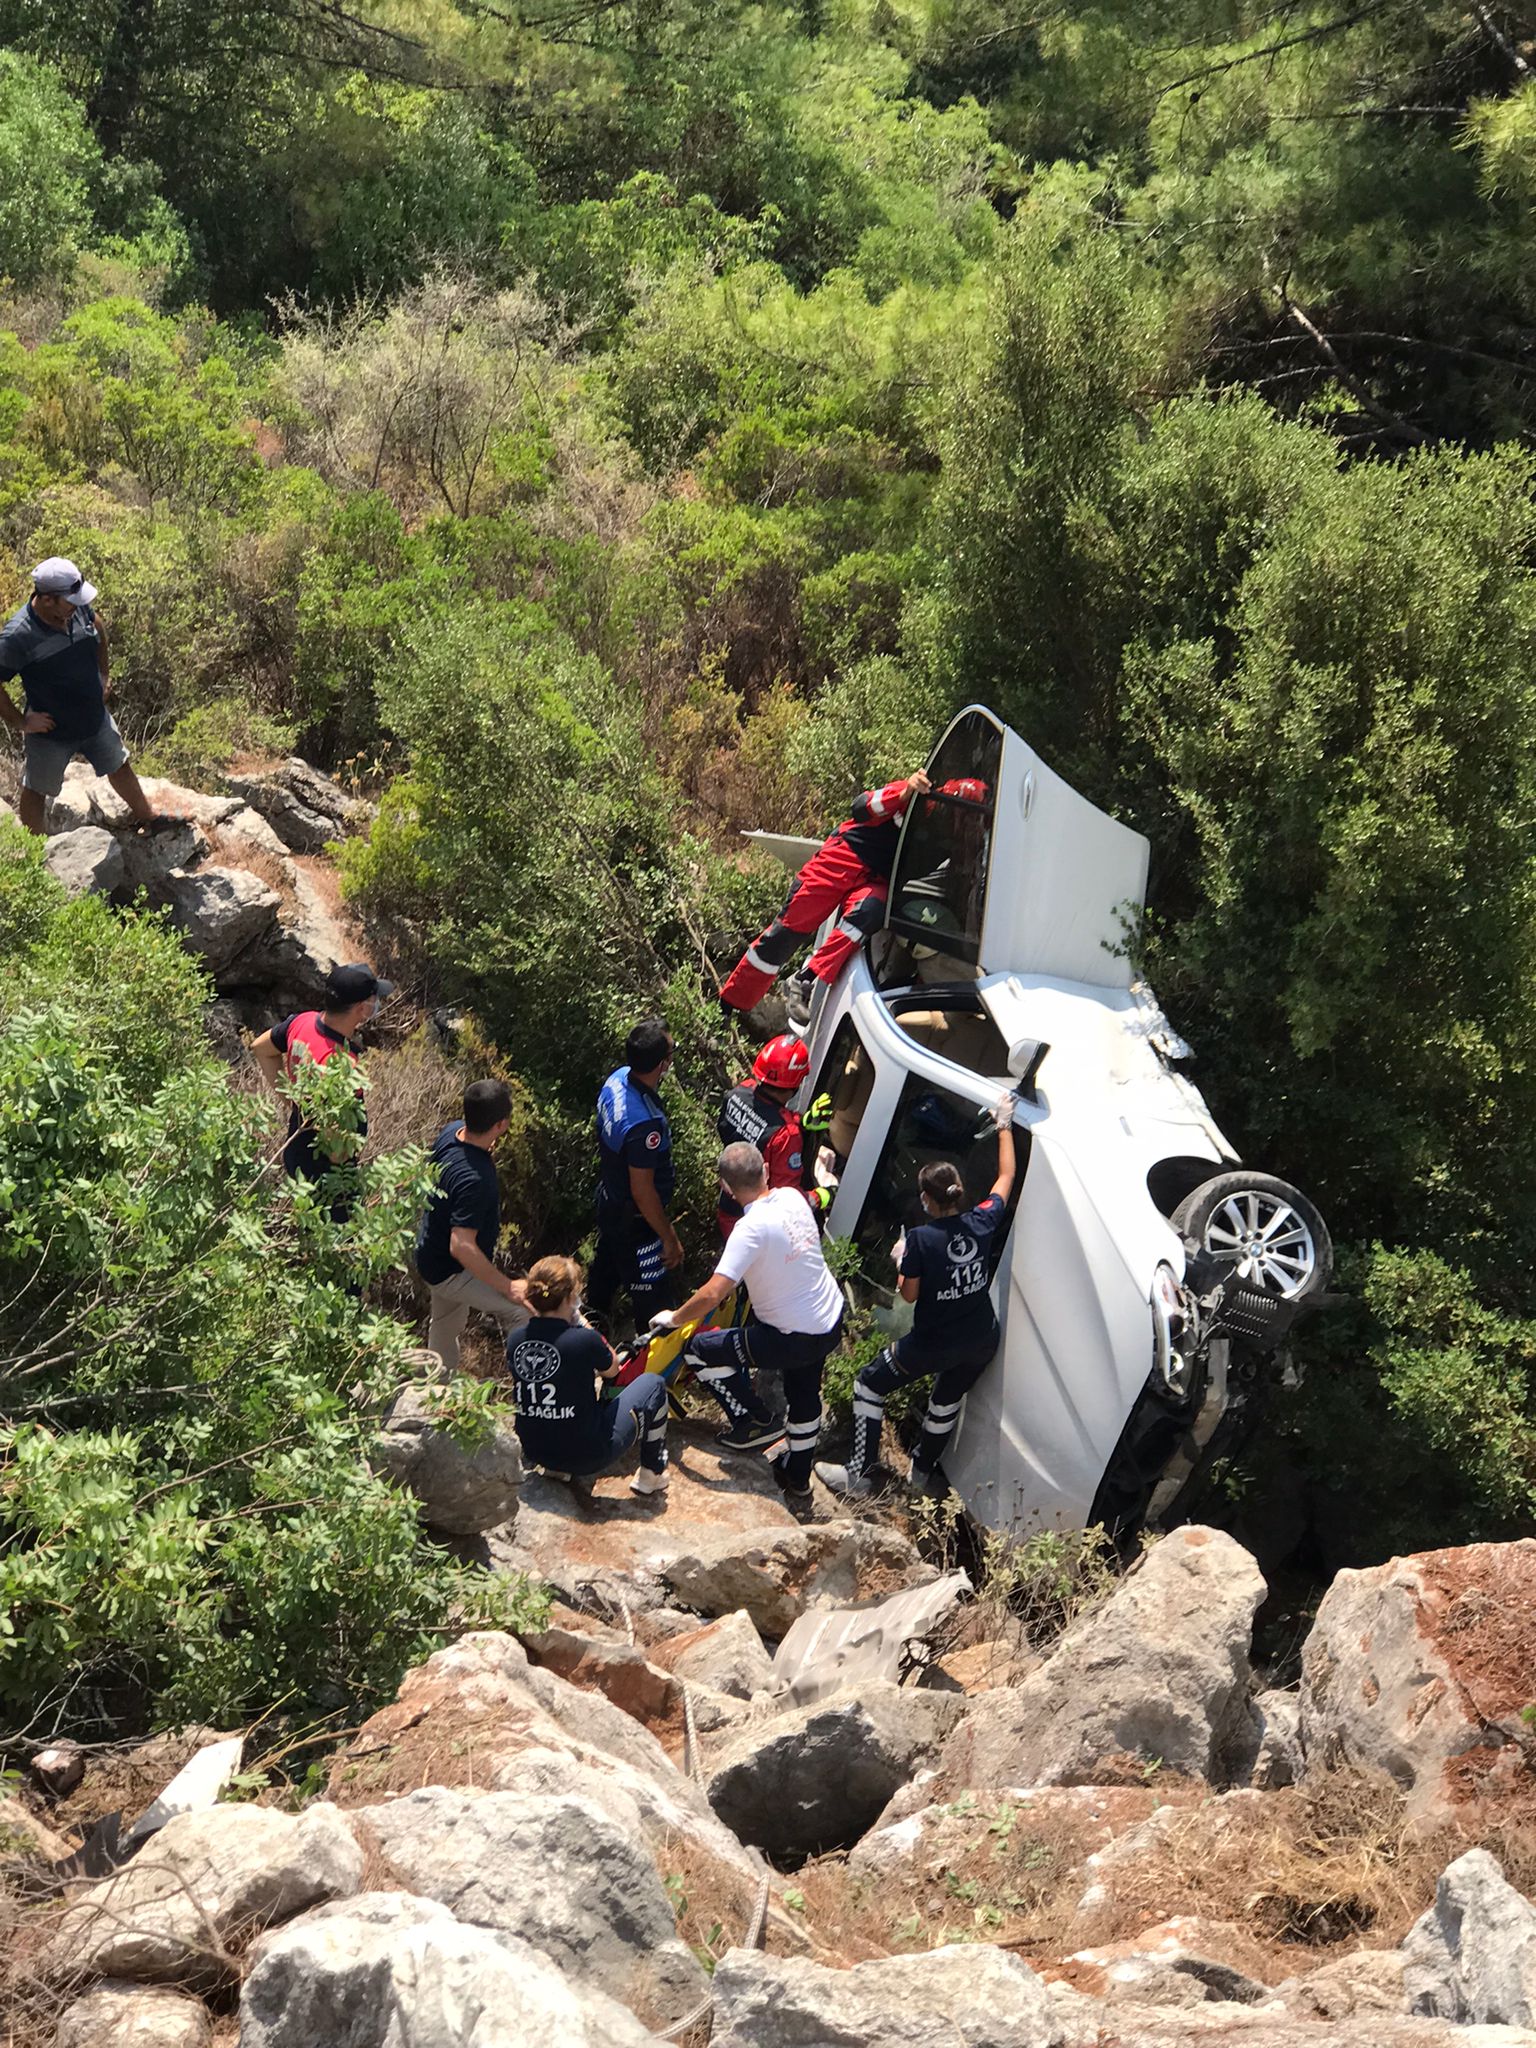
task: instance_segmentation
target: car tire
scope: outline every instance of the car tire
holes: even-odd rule
[[[1300,1303],[1325,1292],[1332,1278],[1333,1254],[1330,1235],[1318,1209],[1302,1192],[1282,1179],[1256,1172],[1236,1171],[1216,1176],[1199,1186],[1177,1206],[1170,1221],[1185,1240],[1193,1254],[1223,1279],[1235,1274],[1247,1284],[1284,1300]]]

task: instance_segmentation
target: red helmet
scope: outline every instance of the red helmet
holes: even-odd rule
[[[803,1041],[794,1035],[786,1033],[775,1038],[765,1045],[754,1062],[753,1079],[768,1086],[783,1089],[797,1088],[809,1069],[809,1052]]]
[[[981,779],[970,777],[950,778],[940,785],[938,793],[982,805],[989,799],[989,789],[987,783]]]

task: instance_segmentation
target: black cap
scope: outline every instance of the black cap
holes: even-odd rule
[[[385,999],[394,992],[394,983],[378,977],[366,962],[332,965],[327,978],[327,1003],[331,1008],[344,1009],[371,998]]]

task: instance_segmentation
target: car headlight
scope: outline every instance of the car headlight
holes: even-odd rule
[[[1190,1341],[1192,1329],[1183,1291],[1172,1268],[1165,1263],[1158,1266],[1150,1297],[1153,1332],[1153,1381],[1169,1398],[1180,1402],[1186,1399],[1194,1386],[1196,1368]]]

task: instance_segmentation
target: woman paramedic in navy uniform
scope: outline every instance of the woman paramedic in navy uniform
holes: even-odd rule
[[[835,1493],[860,1496],[873,1492],[885,1401],[898,1387],[927,1377],[933,1380],[921,1433],[913,1454],[908,1484],[918,1491],[931,1486],[955,1427],[963,1399],[996,1353],[1001,1334],[990,1294],[994,1244],[1005,1223],[1016,1174],[1016,1154],[1011,1124],[1016,1097],[1004,1095],[991,1112],[998,1131],[998,1172],[989,1193],[968,1211],[960,1171],[949,1162],[929,1164],[918,1173],[919,1198],[925,1221],[911,1228],[896,1248],[900,1293],[914,1307],[913,1328],[858,1374],[853,1393],[853,1446],[847,1466],[817,1463],[815,1473]]]
[[[598,1396],[597,1381],[612,1383],[619,1371],[618,1362],[604,1339],[581,1319],[582,1268],[573,1258],[556,1256],[539,1260],[525,1283],[532,1319],[508,1337],[507,1364],[512,1379],[516,1430],[525,1458],[559,1480],[597,1475],[615,1463],[639,1440],[640,1467],[630,1484],[637,1495],[663,1494],[667,1485],[667,1386],[659,1374],[641,1373],[609,1401]]]

